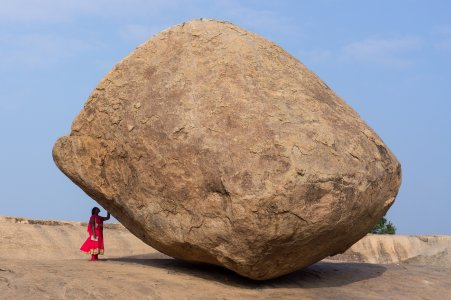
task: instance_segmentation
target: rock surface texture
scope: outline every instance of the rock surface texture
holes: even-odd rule
[[[117,64],[98,85],[73,123],[70,135],[60,138],[54,146],[53,155],[56,164],[67,176],[113,215],[135,235],[156,249],[175,258],[221,265],[249,278],[268,279],[292,272],[324,258],[344,251],[365,235],[392,204],[400,186],[401,171],[399,162],[373,130],[341,99],[322,81],[297,60],[278,46],[255,34],[226,22],[201,19],[177,25],[154,36]]]

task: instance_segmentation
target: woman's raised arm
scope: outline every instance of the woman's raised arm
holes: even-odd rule
[[[105,221],[110,219],[110,214],[111,213],[107,212],[107,217],[103,217],[101,218]]]

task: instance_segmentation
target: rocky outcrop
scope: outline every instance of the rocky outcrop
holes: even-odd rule
[[[422,264],[442,266],[451,266],[451,236],[441,235],[421,235],[417,236],[395,235],[375,235],[369,234],[360,240],[351,247],[343,254],[336,255],[328,259],[339,261],[371,263],[376,264],[391,264],[395,263]]]
[[[229,23],[207,20],[193,20],[161,32],[139,47],[115,66],[98,85],[73,123],[71,134],[57,140],[53,150],[53,157],[59,168],[75,183],[111,213],[135,235],[156,249],[175,258],[221,265],[253,279],[268,279],[288,273],[345,250],[365,235],[393,203],[400,184],[401,171],[399,162],[373,130],[319,78],[283,49],[259,36]]]
[[[91,256],[79,250],[80,247],[89,235],[87,231],[87,223],[83,222],[77,222],[50,220],[38,220],[14,217],[6,217],[0,216],[0,235],[1,239],[0,248],[0,258],[2,262],[9,259],[22,261],[31,260],[39,260],[43,261],[54,260],[61,260],[84,259],[88,260]],[[104,223],[105,249],[105,258],[136,256],[150,253],[155,251],[134,236],[120,224]]]

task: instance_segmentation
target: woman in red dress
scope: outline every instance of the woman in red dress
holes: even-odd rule
[[[111,213],[107,212],[107,217],[102,217],[98,215],[100,213],[100,209],[95,206],[92,210],[92,215],[89,221],[87,230],[89,234],[88,238],[81,247],[80,250],[87,253],[91,254],[91,261],[98,261],[98,254],[104,255],[103,225],[103,221],[110,220],[110,214]]]

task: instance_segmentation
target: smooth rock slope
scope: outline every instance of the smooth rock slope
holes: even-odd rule
[[[86,225],[79,222],[36,220],[0,216],[0,299],[159,299],[342,299],[441,299],[450,294],[451,262],[450,258],[451,236],[389,236],[367,235],[342,255],[347,260],[355,256],[359,261],[376,260],[385,262],[397,258],[393,253],[404,253],[398,258],[407,259],[408,264],[388,265],[333,261],[322,261],[304,269],[276,279],[260,282],[249,280],[223,269],[210,265],[186,263],[171,258],[159,253],[136,238],[121,226],[116,224],[106,224],[106,251],[100,262],[90,262],[88,256],[77,249],[86,237]],[[436,255],[447,252],[448,258]]]
[[[149,245],[170,256],[186,260],[222,265],[242,275],[255,279],[273,278],[309,265],[327,256],[342,252],[364,236],[393,203],[400,185],[401,171],[399,162],[373,130],[319,78],[281,48],[259,36],[229,23],[210,20],[194,20],[173,27],[158,34],[139,47],[115,66],[98,85],[73,123],[70,135],[58,139],[53,150],[53,157],[59,168],[74,182],[118,219],[130,231]]]
[[[441,235],[420,235],[416,236],[394,235],[377,235],[369,234],[350,247],[345,253],[331,257],[330,259],[338,261],[357,262],[380,264],[389,264],[398,263],[442,266],[451,267],[451,236]]]
[[[65,260],[82,259],[89,260],[91,256],[79,250],[79,248],[88,236],[87,227],[88,223],[50,220],[37,220],[13,217],[6,217],[0,216],[0,261],[9,260],[38,260],[42,261],[51,260]],[[156,251],[138,239],[120,224],[111,224],[107,223],[104,225],[105,245],[105,255],[100,257],[103,259],[131,256],[136,256]]]

